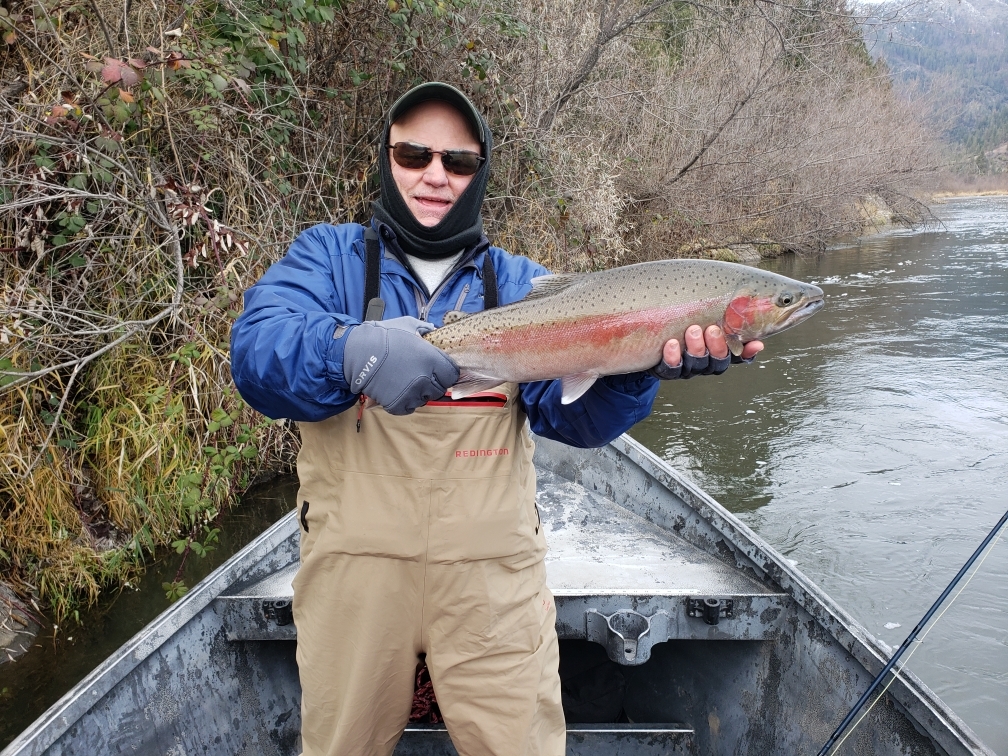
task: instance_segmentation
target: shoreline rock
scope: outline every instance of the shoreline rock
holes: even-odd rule
[[[0,581],[0,666],[12,662],[28,651],[41,628],[33,614],[23,603],[9,586]]]

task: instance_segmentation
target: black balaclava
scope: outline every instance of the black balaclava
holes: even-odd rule
[[[489,176],[492,138],[488,125],[465,95],[450,85],[438,82],[429,82],[413,88],[400,97],[391,108],[384,124],[378,157],[380,184],[380,200],[372,203],[372,210],[375,218],[391,227],[402,250],[407,254],[424,259],[441,259],[452,256],[476,243],[483,235],[481,209]],[[390,152],[387,148],[391,125],[398,118],[417,105],[430,100],[444,101],[456,109],[468,120],[482,147],[483,161],[467,187],[445,216],[436,226],[427,227],[418,222],[406,204],[392,176]]]

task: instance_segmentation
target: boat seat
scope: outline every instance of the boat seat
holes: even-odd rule
[[[693,727],[683,724],[588,724],[568,723],[566,756],[594,756],[604,754],[632,753],[636,756],[692,756],[696,751]],[[443,724],[431,725],[412,724],[407,727],[394,752],[394,756],[458,756]]]
[[[539,470],[537,504],[549,547],[546,562],[548,583],[556,599],[558,636],[562,639],[587,639],[603,644],[614,661],[635,666],[649,659],[651,645],[673,639],[765,640],[777,635],[786,597],[731,564],[692,545],[678,535],[635,514],[597,492],[545,470]],[[215,610],[221,614],[230,641],[296,638],[291,616],[292,581],[299,565],[296,561],[257,581],[236,588],[215,600]]]

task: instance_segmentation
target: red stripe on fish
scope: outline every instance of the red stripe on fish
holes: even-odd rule
[[[602,314],[568,321],[558,320],[535,323],[510,328],[503,332],[484,334],[482,340],[485,347],[513,353],[531,344],[536,344],[538,350],[544,353],[570,347],[572,341],[599,349],[607,347],[618,341],[633,337],[637,339],[658,336],[670,321],[703,313],[719,300],[703,300],[687,305],[632,311],[616,314]]]

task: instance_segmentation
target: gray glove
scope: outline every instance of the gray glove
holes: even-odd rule
[[[697,375],[719,375],[726,371],[730,364],[751,363],[754,358],[744,359],[729,354],[722,358],[716,358],[707,351],[703,357],[695,357],[687,351],[683,353],[679,366],[670,366],[663,360],[647,372],[656,377],[663,380],[680,379],[687,379]]]
[[[458,380],[459,370],[446,354],[419,336],[434,329],[431,324],[409,316],[405,316],[382,321],[367,321],[350,329],[344,348],[344,376],[354,394],[363,393],[394,415],[407,415],[427,402],[445,395],[446,391]]]

